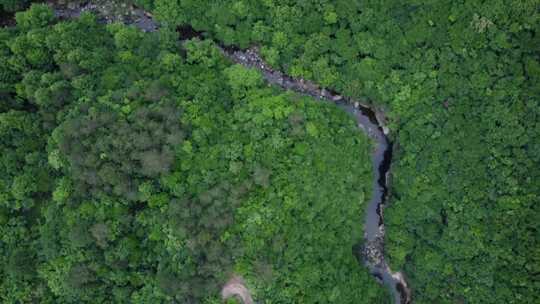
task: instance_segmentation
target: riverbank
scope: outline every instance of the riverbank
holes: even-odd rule
[[[392,153],[392,144],[388,138],[389,130],[381,121],[383,116],[378,110],[374,110],[358,101],[342,96],[303,79],[295,79],[278,71],[274,70],[260,57],[256,46],[245,50],[235,50],[220,48],[222,53],[236,63],[249,68],[254,68],[260,71],[267,82],[287,90],[310,96],[322,101],[334,103],[340,108],[352,115],[355,119],[359,128],[363,130],[370,138],[377,143],[372,155],[372,162],[374,170],[373,192],[367,210],[364,232],[365,242],[361,249],[364,262],[374,276],[390,288],[394,296],[395,303],[411,303],[411,293],[403,274],[399,272],[393,273],[384,259],[384,238],[385,234],[383,212],[386,198],[388,193],[390,168]]]

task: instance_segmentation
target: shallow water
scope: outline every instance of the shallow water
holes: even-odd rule
[[[372,163],[374,170],[374,177],[372,187],[372,196],[369,202],[365,216],[364,231],[365,244],[364,244],[361,255],[364,256],[364,262],[374,276],[390,289],[394,299],[394,303],[410,303],[410,294],[405,282],[400,274],[393,274],[384,260],[383,250],[384,234],[384,225],[382,213],[387,192],[387,181],[386,176],[390,168],[392,146],[383,132],[381,127],[373,119],[375,115],[370,109],[358,107],[348,104],[339,103],[338,106],[353,116],[358,124],[359,128],[363,129],[370,138],[375,141],[376,145],[372,153]],[[378,261],[370,261],[366,247],[373,243]]]
[[[410,303],[410,292],[401,273],[392,273],[384,259],[384,229],[383,212],[387,191],[387,177],[390,167],[392,152],[392,145],[384,133],[382,124],[378,122],[375,111],[357,102],[343,97],[334,92],[319,87],[312,82],[301,79],[295,79],[278,71],[274,70],[261,59],[256,48],[252,48],[244,51],[240,50],[221,48],[222,53],[236,63],[259,70],[267,82],[278,86],[284,89],[291,90],[304,95],[308,95],[323,101],[333,103],[354,117],[359,128],[363,130],[376,144],[372,153],[372,165],[374,169],[374,178],[372,184],[372,196],[367,207],[364,225],[364,245],[356,249],[363,251],[358,254],[363,257],[365,265],[369,268],[371,273],[390,289],[395,303]]]

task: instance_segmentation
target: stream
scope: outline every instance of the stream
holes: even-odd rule
[[[384,240],[385,230],[383,218],[383,212],[389,188],[390,167],[392,156],[392,144],[386,135],[390,132],[385,125],[384,114],[370,106],[359,101],[344,97],[332,91],[320,87],[313,82],[302,79],[296,79],[272,69],[259,55],[257,47],[252,47],[245,50],[217,45],[223,55],[235,63],[260,71],[267,83],[305,95],[313,97],[320,101],[333,103],[354,117],[359,128],[363,130],[376,144],[372,154],[372,163],[374,170],[374,179],[372,185],[372,196],[367,207],[364,228],[364,241],[359,243],[352,248],[353,253],[370,271],[377,280],[389,288],[395,303],[400,304],[411,304],[411,292],[401,272],[392,272],[384,258]],[[132,8],[129,17],[120,21],[136,26],[147,33],[158,29],[157,23],[153,20],[152,15],[136,8]],[[88,11],[99,12],[99,7],[91,4],[84,4],[73,8],[60,7],[52,2],[57,18],[66,19],[80,16],[81,12]],[[203,33],[197,32],[190,27],[183,27],[178,29],[182,40],[193,38],[204,38]],[[117,20],[101,17],[99,21],[109,23]]]
[[[411,294],[402,272],[393,273],[384,259],[384,230],[383,211],[385,202],[388,192],[388,179],[392,155],[392,145],[387,136],[388,131],[383,122],[383,114],[357,101],[342,96],[332,91],[321,88],[312,82],[301,79],[296,79],[274,70],[261,59],[256,46],[245,50],[220,48],[222,53],[236,63],[249,68],[254,68],[260,71],[267,82],[287,90],[295,91],[300,94],[310,96],[322,101],[333,103],[354,117],[359,128],[363,130],[376,144],[372,154],[372,163],[374,170],[374,178],[372,186],[372,196],[367,207],[364,230],[364,242],[353,247],[353,254],[361,259],[375,277],[390,289],[395,303],[406,304],[411,303]],[[188,29],[181,29],[180,32],[193,33]]]

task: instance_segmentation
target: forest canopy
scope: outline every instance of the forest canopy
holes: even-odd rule
[[[267,62],[295,77],[307,78],[350,97],[365,99],[386,111],[394,143],[391,196],[385,212],[386,236],[386,254],[393,269],[404,269],[416,303],[538,303],[540,264],[539,247],[540,197],[540,67],[538,50],[540,45],[538,1],[403,1],[399,0],[325,1],[196,1],[148,0],[145,5],[154,8],[155,17],[168,27],[188,25],[227,45],[246,47],[257,43]]]
[[[15,14],[16,26],[0,28],[0,152],[0,298],[7,303],[154,302],[219,302],[219,289],[233,272],[243,275],[255,297],[273,303],[387,303],[390,297],[355,260],[350,249],[362,239],[363,214],[373,176],[369,158],[372,145],[350,118],[335,107],[265,85],[258,71],[249,70],[225,60],[213,43],[236,48],[256,46],[268,64],[294,77],[311,80],[346,97],[361,100],[385,113],[394,149],[391,168],[391,186],[384,211],[386,258],[393,270],[402,270],[412,291],[414,303],[537,303],[540,278],[540,69],[538,0],[514,1],[334,0],[291,1],[251,0],[138,0],[127,1],[150,12],[160,24],[160,30],[152,34],[119,24],[100,25],[94,15],[84,14],[76,20],[60,21],[46,5],[33,5],[28,11]],[[28,6],[30,1],[0,0],[1,17]],[[190,28],[202,37],[182,43],[182,28]]]
[[[118,24],[100,25],[93,14],[86,13],[76,20],[59,21],[47,5],[33,5],[28,11],[16,13],[16,26],[0,29],[1,102],[0,115],[1,152],[0,205],[0,299],[5,303],[220,303],[220,289],[233,274],[243,275],[255,298],[276,302],[300,302],[373,303],[387,303],[388,295],[359,263],[350,249],[361,240],[364,203],[369,199],[372,171],[369,159],[371,144],[356,126],[354,120],[336,107],[267,86],[259,73],[227,61],[212,42],[195,39],[180,43],[175,32],[166,28],[154,33],[145,33],[133,27]]]

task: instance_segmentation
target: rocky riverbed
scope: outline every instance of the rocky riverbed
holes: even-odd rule
[[[384,115],[379,111],[375,110],[360,102],[340,95],[325,88],[321,88],[314,83],[303,79],[295,79],[271,68],[260,56],[257,48],[253,47],[246,50],[234,50],[221,48],[222,53],[236,63],[250,68],[254,68],[260,71],[267,82],[278,86],[284,89],[311,96],[323,101],[333,103],[354,117],[358,125],[376,144],[372,154],[372,162],[374,170],[374,175],[372,196],[368,205],[364,229],[364,241],[363,246],[356,247],[357,253],[378,281],[388,286],[391,290],[396,303],[406,304],[411,302],[411,294],[402,272],[393,273],[384,259],[384,237],[385,233],[383,215],[384,206],[388,191],[388,179],[392,154],[392,146],[387,136],[389,130],[384,124]]]

